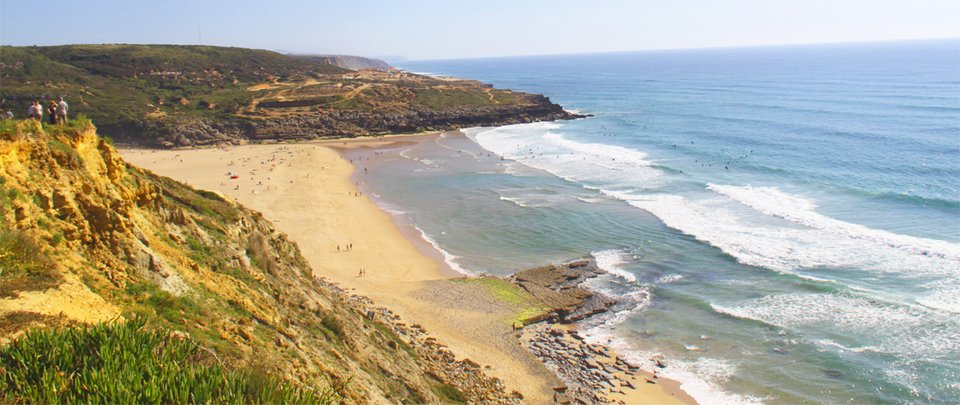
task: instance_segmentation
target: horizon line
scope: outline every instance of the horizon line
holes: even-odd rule
[[[913,42],[960,41],[960,36],[951,37],[908,38],[842,41],[810,42],[719,46],[697,46],[673,48],[650,48],[619,50],[593,51],[578,51],[568,52],[477,56],[447,57],[414,59],[401,55],[391,55],[395,57],[404,58],[404,62],[418,62],[462,60],[537,57],[591,55],[628,53],[707,50],[744,49],[809,46],[818,45],[845,45]],[[346,53],[322,53],[318,51],[293,51],[251,47],[231,45],[167,43],[142,43],[105,42],[101,43],[69,43],[38,45],[23,45],[0,44],[0,46],[19,47],[46,47],[96,45],[137,45],[219,47],[269,51],[283,55],[334,56],[353,56],[383,60],[382,56],[370,56],[362,54]]]
[[[960,36],[952,37],[909,38],[889,39],[863,40],[841,41],[814,42],[779,43],[773,44],[736,45],[724,46],[698,46],[674,48],[651,48],[620,50],[573,52],[530,54],[518,54],[487,56],[450,57],[421,59],[408,59],[407,62],[419,62],[453,60],[488,59],[561,56],[590,55],[625,53],[658,52],[701,50],[748,49],[759,48],[792,47],[822,45],[840,45],[873,44],[907,42],[960,41]]]

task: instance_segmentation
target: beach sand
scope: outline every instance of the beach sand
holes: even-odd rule
[[[182,150],[164,150],[121,149],[123,158],[135,165],[181,181],[195,188],[215,191],[261,213],[297,243],[318,277],[324,277],[393,310],[407,322],[421,325],[460,358],[468,358],[482,365],[489,374],[503,380],[509,390],[521,391],[528,403],[550,403],[552,388],[562,383],[535,356],[521,347],[505,319],[511,309],[500,305],[483,289],[447,280],[463,276],[443,264],[442,256],[409,230],[402,230],[392,217],[359,191],[352,179],[354,166],[335,149],[374,148],[401,142],[413,142],[417,139],[408,136],[291,144],[265,144]],[[680,403],[676,398],[656,385],[641,385],[630,397],[630,403]],[[367,275],[358,276],[362,268]]]

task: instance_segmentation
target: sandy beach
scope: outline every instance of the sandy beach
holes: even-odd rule
[[[355,168],[338,150],[381,147],[402,142],[413,142],[418,138],[403,136],[356,140],[342,140],[293,144],[262,144],[203,149],[157,151],[136,149],[121,149],[122,157],[133,164],[186,183],[196,188],[211,190],[260,212],[297,243],[317,276],[326,278],[395,311],[407,322],[421,325],[460,358],[468,358],[483,366],[489,374],[503,380],[508,389],[521,392],[528,403],[549,403],[555,387],[563,383],[531,353],[522,347],[504,318],[513,311],[508,305],[498,302],[481,288],[465,283],[454,283],[447,280],[462,277],[443,263],[442,256],[410,231],[401,229],[391,215],[381,209],[359,189],[352,178]],[[692,401],[676,388],[664,390],[663,385],[643,384],[642,380],[625,398],[630,403],[679,403]]]

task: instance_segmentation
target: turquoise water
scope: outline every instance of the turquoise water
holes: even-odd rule
[[[382,154],[361,179],[387,208],[401,211],[463,271],[506,274],[529,267],[593,254],[609,273],[592,286],[636,302],[638,307],[585,324],[593,340],[608,341],[644,365],[656,353],[669,359],[665,374],[683,381],[683,387],[703,403],[948,403],[960,400],[960,41],[653,52],[405,63],[406,70],[483,80],[499,87],[542,93],[568,108],[595,115],[575,121],[470,129],[413,147],[399,147]]]

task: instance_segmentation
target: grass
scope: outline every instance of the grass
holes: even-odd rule
[[[444,109],[453,106],[483,106],[493,104],[486,93],[475,91],[471,91],[455,89],[444,90],[430,88],[414,90],[416,97],[413,103],[433,109]]]
[[[218,362],[213,354],[192,341],[173,338],[166,331],[146,329],[143,318],[135,318],[125,323],[105,323],[90,327],[46,330],[34,330],[0,350],[0,402],[23,403],[271,403],[330,404],[339,402],[339,387],[331,387],[320,392],[295,386],[254,369],[243,371],[228,370]]]
[[[455,387],[451,385],[443,383],[435,383],[431,385],[431,389],[445,404],[464,404],[467,402],[467,398]]]
[[[547,306],[528,293],[509,281],[498,277],[478,277],[452,280],[453,282],[474,284],[484,287],[493,297],[502,302],[512,306],[515,310],[513,314],[506,321],[517,326],[517,324],[523,325],[527,324],[530,320],[552,309]]]
[[[64,327],[72,325],[74,323],[63,315],[54,316],[25,311],[8,312],[0,316],[0,336],[10,336],[19,331],[26,330],[39,325],[47,327]]]
[[[15,68],[5,69],[3,96],[18,115],[25,114],[27,104],[35,100],[46,100],[64,96],[71,104],[71,111],[85,111],[106,127],[133,124],[158,107],[169,116],[206,116],[224,118],[249,102],[251,95],[246,89],[249,84],[267,82],[273,79],[343,73],[348,71],[332,65],[262,50],[203,46],[150,45],[71,45],[46,47],[0,47],[0,62]],[[209,110],[198,105],[200,100],[216,104],[217,108]],[[186,107],[175,101],[182,98],[191,101]],[[44,85],[49,82],[57,83],[54,89]]]
[[[386,326],[379,322],[374,321],[364,317],[363,319],[365,323],[373,326],[386,340],[388,345],[402,350],[413,359],[417,359],[420,357],[413,348],[413,347],[403,340],[394,332]]]
[[[0,297],[15,297],[18,292],[43,290],[57,286],[63,281],[62,277],[56,270],[56,265],[42,250],[35,240],[19,230],[4,229],[0,231]]]
[[[61,165],[69,169],[82,169],[84,166],[84,160],[79,155],[76,149],[59,140],[51,137],[47,142],[48,143],[48,147],[55,160]]]
[[[338,319],[333,316],[328,314],[323,316],[320,323],[325,330],[330,332],[333,336],[328,336],[331,340],[342,341],[344,336],[345,332],[342,325]]]
[[[206,315],[206,311],[191,296],[176,296],[160,289],[157,285],[147,281],[137,283],[131,283],[127,285],[126,292],[141,306],[138,312],[145,315],[155,315],[174,325],[182,324],[184,319],[200,319]]]

